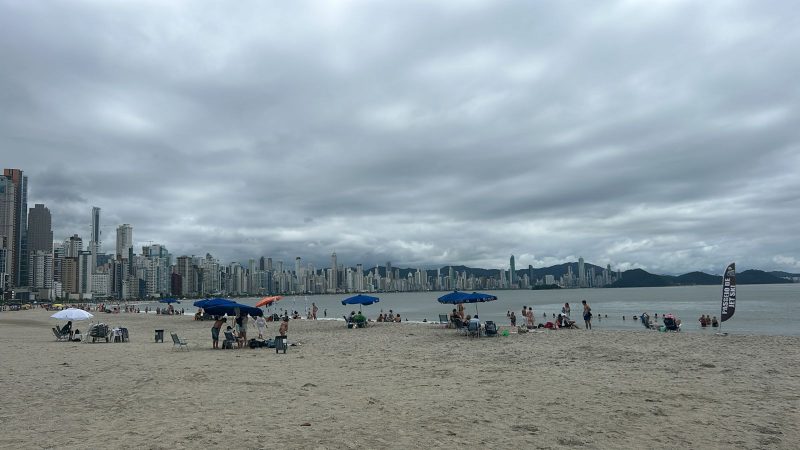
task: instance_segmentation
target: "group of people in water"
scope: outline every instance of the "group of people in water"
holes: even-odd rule
[[[710,325],[712,327],[718,327],[719,323],[716,317],[717,316],[710,317],[710,315],[702,315],[699,319],[700,327],[704,328]]]

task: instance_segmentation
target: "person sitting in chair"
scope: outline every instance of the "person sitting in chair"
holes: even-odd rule
[[[358,313],[353,316],[352,321],[359,327],[364,327],[366,323],[366,318],[362,313],[360,310]]]
[[[477,325],[478,329],[480,329],[481,323],[478,315],[476,314],[475,316],[469,319],[469,323],[470,325],[475,324]]]
[[[72,340],[74,334],[72,330],[72,323],[73,322],[69,321],[60,329],[60,334],[64,335],[65,334],[69,334],[69,339]]]
[[[82,341],[83,337],[81,332],[79,329],[75,329],[73,333],[72,332],[72,337],[73,338],[69,339],[75,342],[79,342]]]

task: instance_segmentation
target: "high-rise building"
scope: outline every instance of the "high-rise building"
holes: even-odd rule
[[[77,258],[83,249],[82,243],[82,239],[79,235],[75,234],[64,241],[64,250],[65,257],[72,257]]]
[[[12,246],[12,266],[11,281],[14,286],[22,286],[26,285],[28,280],[27,267],[28,263],[27,256],[27,178],[20,169],[4,169],[4,176],[11,181],[14,186],[14,222],[13,226],[14,232]]]
[[[338,277],[337,270],[338,272],[337,260],[337,256],[335,250],[331,256],[331,275],[329,281],[329,292],[336,293],[338,289]]]
[[[133,247],[132,230],[132,226],[128,224],[123,224],[118,226],[116,233],[116,255],[117,259],[129,259],[129,254]]]
[[[584,260],[581,256],[578,262],[578,287],[586,287],[586,276]]]
[[[517,282],[517,277],[515,267],[515,258],[513,254],[510,257],[510,279],[511,287],[515,286]]]
[[[91,226],[91,233],[89,246],[89,250],[91,253],[91,258],[90,265],[92,273],[96,273],[97,263],[97,258],[100,251],[101,240],[100,221],[100,213],[101,209],[98,207],[92,207]]]
[[[0,291],[5,291],[5,289],[13,286],[14,266],[14,255],[13,250],[15,239],[14,225],[15,219],[15,187],[11,179],[4,176],[0,176],[0,284],[1,282]]]
[[[29,210],[28,219],[28,249],[31,255],[35,252],[40,250],[50,253],[53,249],[53,237],[51,213],[45,205],[41,204],[35,204],[35,206]]]
[[[50,210],[42,204],[37,204],[28,211],[28,251],[29,255],[28,270],[28,281],[27,285],[39,292],[38,298],[47,299],[51,298],[54,276],[53,236]]]

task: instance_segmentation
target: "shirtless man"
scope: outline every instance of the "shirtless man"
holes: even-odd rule
[[[212,326],[211,332],[212,334],[212,349],[219,349],[219,335],[222,325],[226,323],[227,319],[222,317],[218,317]]]

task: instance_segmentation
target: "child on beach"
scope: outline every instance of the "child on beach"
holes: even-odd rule
[[[284,337],[287,335],[288,329],[289,319],[288,317],[284,317],[279,328],[279,334]]]

